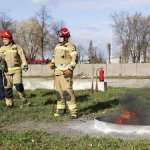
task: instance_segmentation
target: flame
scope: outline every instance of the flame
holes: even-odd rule
[[[126,109],[125,108],[122,112],[122,114],[113,122],[116,124],[128,124],[132,125],[130,124],[134,125],[133,124],[140,125],[142,124],[136,121],[133,121],[137,119],[138,116],[139,115],[133,112],[130,112]]]

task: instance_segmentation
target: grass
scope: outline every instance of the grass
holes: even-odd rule
[[[13,150],[11,149],[20,150],[31,150],[35,149],[40,150],[40,149],[65,150],[110,150],[146,150],[150,149],[150,141],[146,140],[140,140],[126,141],[119,139],[110,137],[100,138],[92,138],[87,136],[81,137],[70,137],[54,135],[51,135],[42,131],[31,130],[20,132],[10,131],[4,130],[0,130],[0,149],[8,149]],[[55,122],[64,122],[69,120],[69,112],[67,109],[67,113],[65,116],[57,118],[53,117],[53,114],[56,108],[56,98],[53,91],[45,89],[32,90],[34,91],[28,90],[26,92],[30,102],[33,103],[31,107],[22,104],[16,91],[14,91],[14,102],[15,108],[9,109],[5,106],[4,102],[0,102],[0,126],[6,126],[13,123],[22,122],[29,120],[48,123]],[[126,101],[125,95],[131,95],[129,93],[135,93],[136,97],[141,104],[140,98],[145,101],[149,98],[149,89],[140,89],[118,88],[113,88],[109,87],[108,90],[109,91],[92,93],[91,91],[85,90],[75,91],[75,95],[77,100],[77,104],[79,112],[79,117],[83,117],[92,118],[103,114],[109,112],[107,113],[118,111],[121,107],[120,103]],[[53,106],[53,101],[54,103],[54,109]],[[148,102],[147,106],[150,104]],[[145,99],[142,98],[145,96]]]
[[[150,148],[150,142],[147,140],[142,140],[126,141],[109,137],[101,138],[92,138],[87,136],[83,137],[71,137],[51,135],[47,134],[48,133],[37,131],[32,130],[24,132],[18,133],[11,131],[0,131],[0,149],[11,150],[61,150],[110,150],[149,150]]]
[[[107,76],[106,79],[150,79],[150,76]]]
[[[14,108],[10,109],[9,109],[5,106],[4,102],[0,102],[0,113],[1,115],[0,120],[0,125],[1,123],[5,124],[8,124],[12,122],[16,122],[24,120],[31,120],[45,122],[54,122],[65,121],[69,120],[69,112],[67,109],[67,113],[65,116],[58,118],[53,117],[53,113],[55,112],[56,106],[56,98],[53,91],[47,89],[41,90],[43,89],[39,89],[32,91],[28,90],[26,91],[28,99],[32,104],[32,106],[30,107],[22,104],[16,91],[14,91]],[[79,111],[79,117],[82,116],[93,117],[101,114],[105,111],[114,111],[118,109],[119,107],[119,103],[118,98],[121,94],[128,90],[129,89],[121,88],[109,88],[109,90],[105,92],[98,92],[93,94],[91,91],[75,91],[76,98]]]

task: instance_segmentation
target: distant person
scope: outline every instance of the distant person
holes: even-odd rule
[[[60,116],[65,114],[66,107],[65,109],[66,104],[68,105],[70,112],[70,118],[75,119],[73,118],[77,118],[77,107],[74,93],[72,87],[73,83],[72,79],[73,75],[73,71],[76,65],[77,61],[77,54],[76,47],[70,42],[68,40],[70,36],[70,33],[68,29],[66,28],[62,28],[58,33],[58,40],[59,44],[57,44],[54,50],[53,56],[49,65],[51,69],[54,69],[55,75],[56,94],[57,98],[57,109],[55,114],[54,115],[55,117]]]
[[[1,32],[0,36],[2,39],[3,45],[4,46],[0,47],[0,56],[4,58],[6,65],[6,67],[4,71],[4,82],[5,100],[6,104],[8,107],[12,107],[13,105],[13,95],[12,91],[13,85],[15,86],[23,103],[27,103],[27,99],[25,94],[23,85],[22,80],[22,67],[26,72],[28,69],[28,67],[26,59],[23,51],[22,48],[13,41],[12,33],[8,30],[5,30]]]

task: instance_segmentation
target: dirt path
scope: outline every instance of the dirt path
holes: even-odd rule
[[[71,136],[80,136],[85,135],[87,134],[75,129],[74,127],[77,125],[79,125],[84,123],[87,121],[81,120],[75,120],[71,121],[58,123],[43,123],[32,121],[28,121],[16,123],[10,125],[2,126],[1,125],[0,130],[6,130],[4,129],[12,131],[17,131],[21,132],[19,131],[35,130],[47,132],[47,133],[52,134],[62,135]]]
[[[68,123],[42,123],[31,121],[26,121],[24,122],[18,123],[3,127],[0,129],[5,129],[15,131],[20,131],[33,130],[44,131],[48,133],[52,134],[67,135],[72,134],[72,130],[67,127],[68,125]]]

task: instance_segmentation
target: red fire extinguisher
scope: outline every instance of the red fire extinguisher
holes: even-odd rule
[[[100,81],[103,82],[104,80],[104,72],[103,68],[99,68],[97,71],[97,75]]]

